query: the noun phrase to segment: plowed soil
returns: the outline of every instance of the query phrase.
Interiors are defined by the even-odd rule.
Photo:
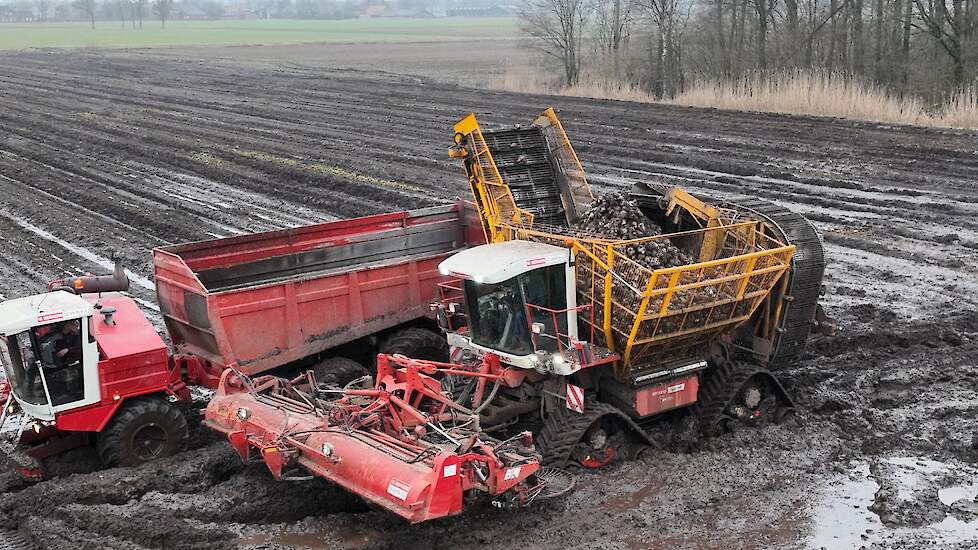
[[[484,91],[416,76],[243,59],[210,55],[205,59],[148,53],[35,51],[0,55],[0,299],[42,291],[47,280],[71,273],[103,271],[116,252],[134,273],[133,292],[157,326],[148,250],[155,246],[435,204],[469,193],[459,166],[445,155],[452,121],[472,110],[489,125],[523,122],[554,103],[598,192],[624,188],[636,181],[667,181],[714,194],[752,194],[789,206],[813,220],[824,235],[829,258],[824,305],[839,324],[838,334],[814,339],[803,361],[779,374],[803,409],[787,424],[741,431],[711,441],[684,441],[598,473],[582,473],[573,495],[514,513],[479,506],[458,518],[411,527],[322,483],[277,483],[259,466],[242,466],[226,445],[206,432],[195,433],[192,450],[143,468],[94,471],[95,458],[80,451],[52,466],[61,476],[32,486],[2,476],[0,526],[43,548],[678,548],[895,548],[978,546],[978,453],[975,449],[978,366],[978,134],[810,118],[738,113]]]

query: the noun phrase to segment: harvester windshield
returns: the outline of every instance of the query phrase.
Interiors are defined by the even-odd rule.
[[[517,355],[527,355],[538,350],[553,352],[558,351],[557,335],[566,333],[567,326],[566,307],[567,303],[565,265],[555,265],[536,269],[496,284],[484,284],[469,280],[464,281],[465,298],[471,312],[471,322],[474,342],[485,347]],[[538,324],[538,339],[532,336],[534,322]]]
[[[523,295],[517,277],[495,284],[482,284],[466,280],[464,285],[466,301],[470,305],[473,340],[478,344],[488,348],[518,355],[527,355],[533,352]]]

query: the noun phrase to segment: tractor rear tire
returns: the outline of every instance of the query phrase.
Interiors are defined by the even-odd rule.
[[[185,417],[177,406],[162,397],[146,397],[129,400],[123,404],[103,431],[99,434],[96,447],[101,460],[107,467],[126,466],[134,466],[174,454],[183,449],[189,437],[188,425]]]
[[[398,330],[390,335],[380,346],[380,352],[391,355],[398,354],[414,359],[442,362],[449,362],[449,346],[445,337],[441,334],[432,330],[415,327],[411,327]]]
[[[322,360],[313,369],[317,383],[337,386],[341,388],[353,381],[369,374],[366,368],[359,363],[351,359],[343,357],[333,357]]]

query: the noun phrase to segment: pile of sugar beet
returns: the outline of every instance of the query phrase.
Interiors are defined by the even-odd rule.
[[[575,224],[574,228],[599,238],[625,241],[660,235],[663,230],[643,213],[636,202],[623,193],[612,193],[596,198],[590,207]],[[749,304],[726,304],[713,308],[706,307],[718,300],[726,300],[733,297],[736,283],[730,282],[689,290],[676,290],[668,308],[670,315],[657,322],[644,322],[637,333],[641,336],[650,336],[653,332],[674,331],[701,325],[714,318],[742,315]],[[651,271],[697,263],[697,259],[691,253],[676,246],[667,237],[616,247],[625,256]],[[633,310],[637,309],[641,296],[634,290],[645,291],[649,275],[626,269],[615,269],[619,276],[612,281],[612,293],[616,302]],[[683,271],[678,284],[688,284],[723,276],[720,272],[708,267],[701,273],[694,271]],[[634,317],[620,314],[613,317],[612,323],[616,330],[616,340],[629,334]],[[649,300],[647,311],[655,311],[662,305],[663,295],[658,295]],[[580,290],[588,295],[592,283],[589,278],[579,278]],[[654,288],[663,288],[668,284],[669,275],[660,275]],[[595,298],[601,302],[604,298],[603,285],[594,285]],[[685,308],[694,308],[689,314],[678,313]],[[622,278],[631,280],[624,284]],[[586,259],[578,258],[586,263]]]
[[[638,206],[636,202],[623,193],[612,193],[596,198],[590,207],[575,224],[575,228],[590,234],[611,240],[630,240],[661,235],[663,230],[646,216]],[[624,254],[644,267],[653,270],[695,263],[695,259],[687,252],[675,246],[667,239],[659,239],[628,246],[621,249]]]

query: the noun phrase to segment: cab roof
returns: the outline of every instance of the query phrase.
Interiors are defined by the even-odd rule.
[[[0,303],[0,335],[9,336],[34,327],[76,318],[86,317],[92,314],[93,308],[91,304],[82,297],[66,291],[57,291],[48,293],[10,300]]]
[[[543,267],[567,263],[570,252],[568,248],[530,241],[514,240],[477,246],[457,253],[440,263],[439,268],[442,273],[472,280],[478,283],[495,284],[505,281],[526,272]]]

